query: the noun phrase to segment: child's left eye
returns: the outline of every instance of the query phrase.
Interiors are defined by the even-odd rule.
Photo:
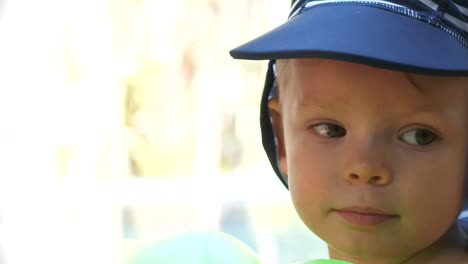
[[[423,146],[428,145],[439,139],[439,137],[434,133],[426,129],[415,129],[403,134],[400,138],[401,140],[411,145],[416,145]]]

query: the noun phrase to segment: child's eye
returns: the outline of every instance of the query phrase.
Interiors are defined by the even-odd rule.
[[[438,139],[440,138],[434,133],[426,129],[414,129],[404,134],[399,138],[410,145],[415,145],[424,146],[432,143]]]
[[[330,138],[338,137],[342,137],[346,135],[346,130],[342,127],[341,126],[329,123],[323,123],[325,124],[320,124],[312,126],[316,133],[323,137],[332,137]]]

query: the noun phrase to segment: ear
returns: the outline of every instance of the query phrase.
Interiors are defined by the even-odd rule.
[[[283,119],[281,114],[279,101],[276,97],[268,102],[268,108],[275,137],[276,149],[278,162],[278,166],[280,170],[283,174],[287,175],[287,163],[285,147],[284,140],[284,136]]]

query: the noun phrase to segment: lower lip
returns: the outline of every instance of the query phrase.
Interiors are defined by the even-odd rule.
[[[396,218],[398,216],[392,215],[377,214],[365,213],[360,213],[352,211],[340,210],[335,210],[335,212],[342,216],[344,219],[351,223],[356,225],[367,226],[374,226]]]

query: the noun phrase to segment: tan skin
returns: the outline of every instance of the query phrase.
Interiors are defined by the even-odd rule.
[[[468,263],[468,255],[462,248],[458,232],[454,224],[462,206],[467,158],[468,130],[468,78],[412,75],[404,73],[344,62],[316,59],[299,59],[280,62],[279,71],[280,97],[270,101],[269,107],[278,144],[279,166],[281,171],[287,175],[292,200],[297,212],[307,227],[329,244],[329,257],[361,264]],[[354,222],[343,216],[349,208],[370,208],[380,212],[358,219],[386,219],[378,223]]]

